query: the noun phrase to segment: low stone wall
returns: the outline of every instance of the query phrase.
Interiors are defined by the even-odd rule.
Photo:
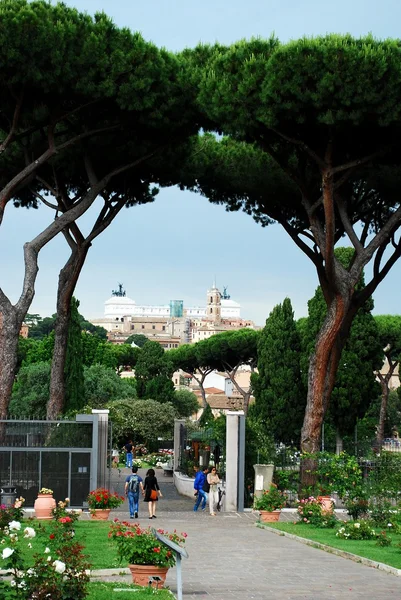
[[[177,471],[175,471],[173,475],[174,479],[174,484],[179,494],[189,497],[193,499],[194,497],[194,478],[190,478],[187,476],[182,474]]]

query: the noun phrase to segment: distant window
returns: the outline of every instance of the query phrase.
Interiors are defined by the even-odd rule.
[[[155,325],[152,325],[152,329],[154,330],[155,329]]]
[[[213,302],[213,298],[211,295],[210,300],[211,304]]]
[[[141,328],[144,329],[145,329],[145,325],[142,325]]]
[[[131,325],[131,329],[134,330],[135,329],[135,325]]]
[[[213,311],[212,307],[211,309],[210,307],[210,313],[214,312]]]
[[[162,326],[162,330],[165,331],[166,327],[164,326]]]

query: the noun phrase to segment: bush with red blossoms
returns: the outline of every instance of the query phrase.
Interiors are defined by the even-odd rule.
[[[175,555],[166,545],[162,543],[154,536],[150,527],[146,528],[141,528],[138,524],[134,524],[116,519],[110,526],[109,537],[117,544],[117,551],[120,561],[138,565],[153,565],[161,567],[167,567],[174,566],[175,562]],[[158,532],[170,540],[181,546],[185,543],[186,533],[179,533],[175,530],[171,533],[158,528]]]

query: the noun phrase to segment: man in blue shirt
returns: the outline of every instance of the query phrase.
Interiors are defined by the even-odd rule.
[[[203,472],[200,468],[196,467],[195,466],[196,472],[194,484],[194,490],[195,490],[194,494],[196,497],[196,501],[194,507],[194,511],[195,513],[198,509],[202,501],[201,508],[204,512],[206,508],[207,494],[203,489],[206,478],[208,472],[208,468],[206,467],[203,468]]]
[[[138,511],[139,495],[140,489],[143,494],[143,479],[137,474],[138,468],[137,466],[132,466],[132,475],[127,476],[125,482],[125,493],[128,498],[129,506],[130,518],[138,518]]]

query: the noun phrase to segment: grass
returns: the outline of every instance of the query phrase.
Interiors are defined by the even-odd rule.
[[[140,588],[134,585],[128,585],[121,583],[91,583],[88,588],[89,590],[89,594],[86,600],[110,600],[110,598],[117,600],[127,600],[131,598],[137,600],[147,600],[150,598],[155,598],[158,600],[172,600],[174,597],[170,591],[165,589],[159,590],[152,590],[148,588]],[[123,590],[132,590],[130,591],[115,591],[120,589]]]
[[[336,533],[337,529],[321,529],[305,524],[282,523],[269,523],[269,527],[323,544],[340,550],[349,552],[374,561],[383,563],[401,570],[401,550],[398,544],[401,543],[401,534],[390,533],[389,536],[392,540],[392,545],[388,547],[381,547],[377,545],[375,540],[346,540],[336,537]],[[379,526],[376,532],[381,532]]]
[[[110,522],[88,521],[78,521],[74,524],[75,534],[75,540],[81,543],[85,546],[84,552],[92,566],[91,569],[97,569],[127,567],[128,563],[120,563],[117,556],[116,547],[108,538],[108,534],[110,527]],[[41,553],[49,543],[49,539],[50,523],[42,522],[40,529],[34,541],[35,547],[35,552]]]

